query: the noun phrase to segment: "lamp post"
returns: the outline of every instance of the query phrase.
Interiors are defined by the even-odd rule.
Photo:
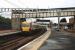
[[[60,30],[60,18],[61,14],[60,11],[62,10],[58,9],[57,11],[58,17],[58,30]]]

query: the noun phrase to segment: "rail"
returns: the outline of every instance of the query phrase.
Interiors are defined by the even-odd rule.
[[[17,49],[18,50],[38,50],[40,47],[50,35],[51,34],[51,30],[48,30],[48,31],[44,33],[44,34],[30,42],[23,46]]]
[[[1,44],[0,45],[0,50],[15,50],[20,47],[24,45],[30,41],[31,41],[36,38],[43,34],[44,31],[45,33],[45,30],[38,30],[38,32],[34,31],[36,32],[33,32],[37,34],[28,35],[30,36],[25,35],[25,33],[20,33],[16,35],[11,36],[9,35],[7,39],[8,39],[10,40],[5,43]]]

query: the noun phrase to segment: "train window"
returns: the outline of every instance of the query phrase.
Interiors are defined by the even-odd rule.
[[[31,25],[27,24],[22,24],[22,27],[29,27]]]

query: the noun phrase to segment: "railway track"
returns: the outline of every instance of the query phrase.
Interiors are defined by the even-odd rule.
[[[25,33],[21,33],[17,34],[9,35],[6,37],[4,38],[8,39],[5,43],[1,44],[0,45],[0,50],[15,50],[23,45],[24,45],[34,39],[38,37],[44,33],[45,32],[47,31],[44,29],[40,29],[38,30],[33,32],[32,35],[27,36],[25,35],[23,34]],[[34,35],[34,33],[35,33],[35,34]],[[1,36],[1,38],[2,38],[2,37]]]

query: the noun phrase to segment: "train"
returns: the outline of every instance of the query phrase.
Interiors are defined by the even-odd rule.
[[[21,31],[24,32],[29,33],[36,32],[40,30],[42,30],[46,31],[46,27],[40,25],[36,23],[28,22],[26,21],[22,21],[21,24]]]

